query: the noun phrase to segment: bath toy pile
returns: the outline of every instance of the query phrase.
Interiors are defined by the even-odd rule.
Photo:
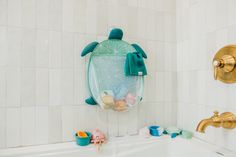
[[[147,56],[143,50],[136,44],[130,44],[122,40],[123,34],[122,29],[114,28],[110,33],[108,39],[100,43],[96,42],[92,42],[85,47],[81,54],[82,57],[86,55],[91,52],[87,72],[88,86],[91,97],[85,100],[86,103],[93,105],[99,104],[103,109],[111,109],[117,111],[125,111],[132,107],[136,105],[142,100],[144,76],[148,74],[144,63],[143,58],[147,59]]]
[[[160,136],[164,134],[165,135],[170,135],[171,138],[174,138],[178,136],[179,135],[183,138],[187,139],[191,139],[193,135],[192,134],[190,131],[180,129],[176,127],[169,127],[165,129],[163,127],[159,126],[152,126],[148,127],[145,127],[139,130],[139,135],[143,137],[158,136]]]
[[[106,138],[104,133],[102,133],[99,129],[95,129],[97,130],[92,131],[92,133],[85,131],[78,131],[75,136],[76,138],[76,143],[81,146],[86,146],[90,144],[91,143],[93,143],[97,148],[97,150],[101,150],[100,149],[102,145],[102,144],[106,142]]]

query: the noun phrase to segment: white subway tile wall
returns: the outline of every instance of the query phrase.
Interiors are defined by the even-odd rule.
[[[236,130],[215,129],[215,128],[208,127],[205,134],[196,133],[195,130],[197,125],[200,120],[211,116],[215,110],[222,112],[228,111],[236,113],[235,95],[236,89],[236,84],[227,84],[214,80],[212,65],[212,60],[216,52],[222,47],[229,44],[235,44],[236,38],[236,20],[235,18],[236,12],[235,8],[236,4],[236,0],[176,0],[177,42],[177,57],[178,99],[178,126],[193,131],[197,137],[214,144],[236,151],[235,143],[236,134]]]
[[[77,0],[0,0],[0,140],[0,148],[14,147],[62,142],[73,141],[76,130],[92,130],[98,127],[109,136],[123,136],[127,134],[136,134],[139,128],[152,124],[160,124],[166,126],[176,124],[176,111],[177,106],[176,85],[177,80],[176,65],[175,0]],[[112,111],[105,111],[96,106],[88,106],[83,101],[88,95],[86,84],[86,64],[89,57],[81,58],[80,54],[82,50],[88,43],[96,40],[101,41],[107,39],[108,32],[114,27],[121,27],[124,32],[124,40],[138,43],[146,50],[148,57],[146,62],[149,73],[145,80],[145,89],[143,102],[133,110],[123,113],[119,113]]]

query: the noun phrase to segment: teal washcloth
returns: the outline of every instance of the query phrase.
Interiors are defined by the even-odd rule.
[[[133,52],[135,53],[128,53],[126,57],[125,66],[125,75],[128,76],[142,76],[147,75],[147,72],[144,61],[143,62],[143,57],[141,53]]]
[[[181,133],[180,137],[181,136],[183,138],[187,139],[191,139],[193,135],[192,132],[186,130],[182,130]]]

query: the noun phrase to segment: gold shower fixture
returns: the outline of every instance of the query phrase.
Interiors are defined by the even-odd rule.
[[[206,129],[208,126],[212,126],[217,128],[222,127],[226,129],[234,129],[236,126],[236,117],[233,113],[229,112],[225,112],[221,114],[220,115],[218,111],[215,111],[213,116],[212,116],[209,118],[201,120],[198,125],[196,129],[197,133],[198,132],[204,133]]]
[[[235,83],[236,81],[236,68],[235,70],[236,62],[236,45],[229,45],[220,49],[216,54],[213,60],[214,74],[214,76],[215,80],[219,80],[225,83]]]

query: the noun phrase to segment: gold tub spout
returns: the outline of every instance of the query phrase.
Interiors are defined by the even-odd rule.
[[[213,116],[207,119],[205,119],[201,120],[196,129],[197,132],[205,133],[205,129],[209,126],[212,126],[218,128],[218,127],[222,127],[226,129],[234,129],[236,126],[236,117],[233,113],[229,112],[225,112],[219,115],[219,112],[217,111],[215,111]]]

